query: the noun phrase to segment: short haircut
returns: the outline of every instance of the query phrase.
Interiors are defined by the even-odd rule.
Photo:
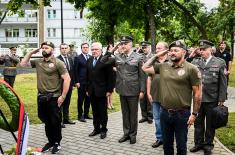
[[[89,44],[86,42],[85,42],[81,44],[81,49],[83,45],[88,45],[89,48]]]
[[[67,46],[69,45],[65,43],[61,43],[60,46],[60,50],[61,48],[61,46],[67,45]]]
[[[160,41],[156,44],[162,44],[166,50],[167,48],[168,50],[169,46],[168,43],[164,41]]]
[[[97,45],[100,50],[102,50],[102,44],[99,42],[96,42],[92,43],[92,46]]]

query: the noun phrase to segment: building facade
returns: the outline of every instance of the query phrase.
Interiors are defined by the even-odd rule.
[[[12,15],[8,13],[3,21],[0,26],[0,51],[6,51],[10,47],[14,46],[19,47],[23,45],[32,48],[36,48],[40,45],[39,40],[43,40],[50,41],[54,43],[56,47],[59,47],[61,40],[61,0],[51,0],[51,7],[43,7],[43,14],[39,14],[39,10],[34,10],[30,8],[25,8],[25,16],[21,18],[18,14]],[[75,46],[79,47],[82,42],[86,41],[86,37],[84,36],[84,32],[87,25],[88,21],[85,16],[89,10],[85,9],[83,11],[75,10],[73,5],[67,2],[63,1],[63,25],[64,43],[70,44],[74,44]],[[44,24],[43,27],[43,35],[39,35],[39,31],[38,31],[40,24]],[[4,4],[7,4],[9,0],[2,0],[0,6],[4,8]],[[43,15],[43,23],[39,22],[41,17]],[[42,36],[44,38],[39,39]]]

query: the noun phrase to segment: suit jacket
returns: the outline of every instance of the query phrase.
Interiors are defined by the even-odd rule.
[[[224,102],[226,99],[227,85],[227,81],[226,77],[224,73],[224,70],[226,67],[225,61],[216,57],[212,56],[212,57],[206,65],[205,64],[202,58],[195,59],[191,62],[194,64],[198,67],[202,75],[202,83],[203,87],[202,92],[202,101],[200,102],[220,102],[218,101]]]
[[[71,87],[73,87],[75,83],[74,82],[74,64],[72,58],[68,56],[69,66],[70,64],[70,70],[67,68],[68,71],[71,79],[70,86]],[[65,63],[63,58],[60,54],[57,58],[64,62]]]
[[[75,78],[75,83],[86,84],[87,84],[87,61],[84,56],[85,55],[81,54],[77,56],[74,58],[74,62]],[[89,57],[91,57],[90,54]]]
[[[87,90],[90,97],[93,94],[91,93],[95,93],[95,96],[99,97],[106,96],[107,91],[108,92],[112,92],[114,84],[112,83],[114,82],[113,78],[112,65],[108,64],[103,64],[105,63],[100,62],[101,57],[102,58],[102,54],[97,61],[95,67],[93,67],[93,59],[95,58],[91,57],[89,58],[87,64],[88,81],[88,85]]]

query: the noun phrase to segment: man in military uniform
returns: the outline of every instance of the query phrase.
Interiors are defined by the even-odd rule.
[[[211,151],[213,148],[213,142],[215,134],[215,130],[212,126],[212,109],[217,106],[223,104],[226,99],[226,94],[227,86],[226,77],[224,72],[225,66],[226,68],[225,62],[221,59],[215,57],[211,55],[213,43],[207,40],[201,40],[199,41],[202,58],[201,59],[197,59],[192,62],[194,64],[198,67],[201,72],[202,76],[202,86],[203,84],[201,105],[198,116],[195,122],[194,138],[195,146],[189,151],[196,152],[204,148],[205,155],[211,155]],[[205,118],[206,120],[206,126],[205,123]]]
[[[45,131],[49,142],[42,148],[42,152],[47,152],[50,148],[53,155],[61,150],[60,143],[62,138],[61,129],[61,116],[60,107],[64,101],[68,92],[70,84],[70,77],[65,65],[62,61],[54,57],[53,53],[54,49],[54,44],[51,42],[42,42],[41,47],[43,57],[42,59],[32,60],[29,64],[29,61],[32,55],[38,53],[40,49],[35,49],[28,53],[21,62],[21,66],[26,66],[31,64],[32,67],[36,67],[37,73],[38,100],[38,115],[41,121],[45,123]],[[63,81],[63,86],[62,84]]]
[[[17,74],[16,65],[17,67],[17,65],[20,61],[20,57],[16,55],[16,49],[15,47],[11,47],[10,49],[10,53],[9,54],[0,56],[0,64],[5,64],[4,71],[3,69],[4,80],[12,87],[14,86],[15,78]]]
[[[187,137],[188,129],[194,122],[196,118],[197,114],[199,110],[201,97],[201,77],[200,72],[197,67],[187,62],[184,58],[187,49],[185,44],[181,40],[177,40],[170,44],[169,49],[170,47],[169,55],[171,62],[159,63],[155,63],[153,67],[152,65],[160,55],[164,54],[168,51],[162,51],[155,55],[144,64],[142,68],[144,69],[146,73],[151,74],[160,73],[160,100],[162,109],[160,115],[160,119],[162,131],[163,139],[163,147],[165,155],[174,155],[174,135],[176,139],[177,154],[182,155],[187,155]],[[193,113],[190,112],[191,106],[192,96],[193,98]]]
[[[129,36],[123,36],[120,43],[123,53],[118,53],[113,56],[111,52],[107,52],[101,61],[105,63],[115,63],[116,69],[117,70],[116,75],[116,90],[120,97],[122,114],[123,122],[123,129],[124,133],[123,137],[119,140],[119,144],[120,143],[124,142],[130,139],[130,144],[136,143],[137,128],[138,122],[138,103],[139,99],[143,98],[145,91],[145,75],[141,68],[143,62],[143,58],[139,53],[133,52],[132,48],[133,44],[133,38]]]
[[[145,93],[145,94],[143,98],[144,99],[140,99],[140,105],[142,117],[143,118],[139,120],[139,123],[142,123],[146,121],[151,124],[152,122],[153,116],[152,111],[152,107],[148,99],[147,94],[148,93]],[[144,61],[145,62],[150,58],[151,58],[153,54],[151,52],[151,43],[150,43],[146,41],[142,41],[141,43],[141,47],[143,51],[143,55]],[[147,81],[147,74],[146,76],[146,83]],[[145,92],[147,91],[145,89]]]

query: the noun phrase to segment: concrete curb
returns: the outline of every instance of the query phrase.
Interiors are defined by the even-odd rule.
[[[215,137],[214,140],[224,149],[228,152],[232,154],[230,155],[235,155],[235,153],[234,153],[221,143],[217,137]]]

